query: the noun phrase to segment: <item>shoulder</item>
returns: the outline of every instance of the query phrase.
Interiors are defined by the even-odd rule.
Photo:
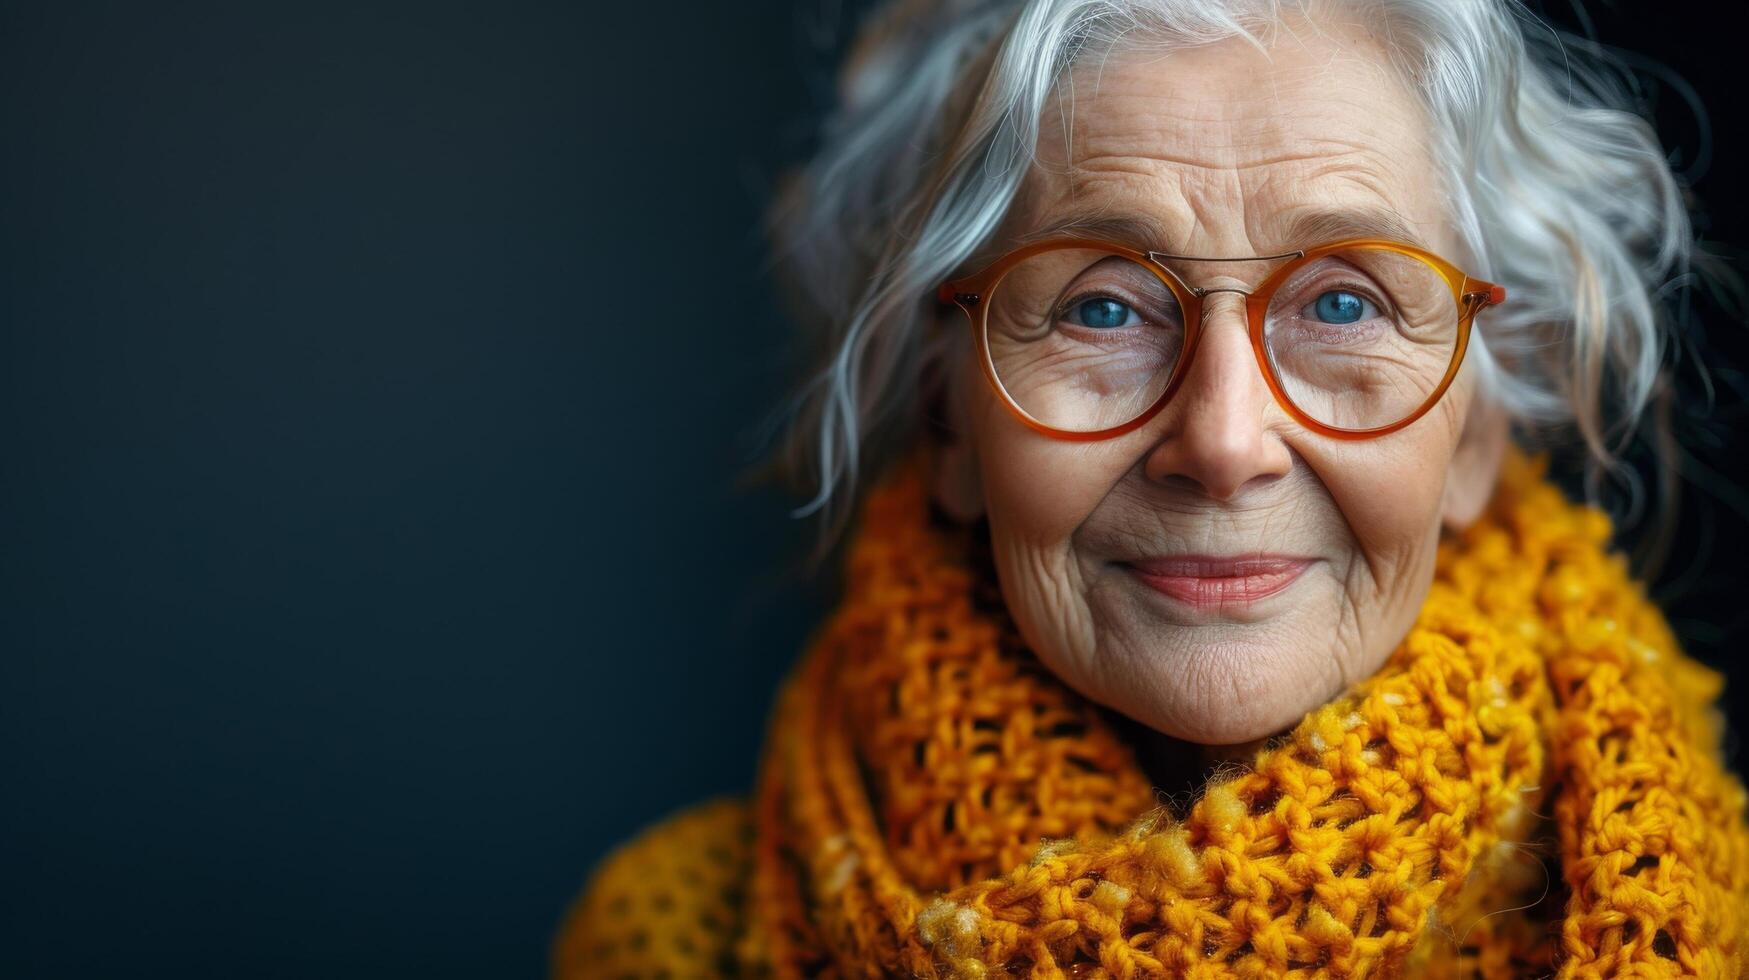
[[[551,980],[604,976],[708,975],[728,972],[740,928],[751,858],[752,823],[749,808],[742,799],[718,798],[686,808],[653,825],[603,858],[566,912],[550,951]]]

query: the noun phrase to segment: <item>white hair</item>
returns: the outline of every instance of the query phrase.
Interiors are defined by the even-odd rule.
[[[862,473],[877,472],[922,430],[963,332],[927,330],[937,316],[934,288],[991,238],[1014,201],[1040,133],[1040,117],[1064,72],[1087,58],[1146,37],[1172,45],[1202,44],[1237,36],[1260,45],[1294,0],[892,0],[863,27],[839,75],[838,105],[825,121],[820,150],[784,182],[767,216],[775,263],[795,315],[815,344],[812,371],[779,411],[789,431],[774,466],[813,495],[793,514],[823,516],[822,553],[839,537]],[[1510,0],[1329,0],[1363,7],[1425,105],[1440,144],[1451,222],[1476,265],[1471,274],[1505,285],[1511,301],[1478,324],[1472,345],[1483,393],[1506,409],[1525,431],[1564,432],[1581,442],[1593,471],[1612,469],[1659,387],[1667,342],[1665,292],[1687,285],[1696,251],[1682,192],[1651,126],[1631,109],[1632,77],[1596,45],[1552,31]]]

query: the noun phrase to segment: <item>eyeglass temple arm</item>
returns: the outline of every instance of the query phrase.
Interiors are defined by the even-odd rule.
[[[980,298],[979,294],[958,291],[956,288],[957,282],[949,282],[941,285],[938,289],[937,295],[938,301],[944,304],[963,305],[974,305],[979,302]]]
[[[1462,298],[1466,304],[1468,316],[1473,316],[1485,307],[1504,304],[1506,297],[1506,291],[1503,285],[1487,283],[1471,279],[1465,286],[1481,287],[1464,291]]]

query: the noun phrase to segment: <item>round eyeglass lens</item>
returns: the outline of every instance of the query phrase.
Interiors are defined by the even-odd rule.
[[[1048,250],[1023,260],[1008,271],[993,289],[985,319],[985,336],[994,373],[1010,400],[1035,420],[1054,429],[1077,432],[1101,431],[1128,423],[1146,411],[1164,391],[1184,350],[1184,317],[1176,296],[1159,274],[1143,264],[1103,250],[1070,247]]]
[[[1387,248],[1357,247],[1323,255],[1292,272],[1270,299],[1263,330],[1267,357],[1289,400],[1310,418],[1333,429],[1364,430],[1397,424],[1426,405],[1443,382],[1457,352],[1460,316],[1456,294],[1445,277],[1426,261]]]

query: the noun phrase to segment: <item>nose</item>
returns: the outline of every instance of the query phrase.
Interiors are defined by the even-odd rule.
[[[1188,480],[1215,499],[1229,500],[1254,481],[1265,481],[1286,475],[1292,465],[1289,449],[1268,423],[1275,402],[1251,346],[1241,294],[1224,292],[1208,295],[1201,335],[1186,377],[1161,415],[1158,439],[1145,462],[1146,476],[1157,481]]]

